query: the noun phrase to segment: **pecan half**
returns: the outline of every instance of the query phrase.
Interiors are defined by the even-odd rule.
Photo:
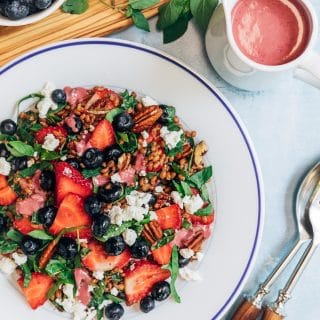
[[[131,159],[131,154],[129,153],[123,153],[119,158],[118,160],[117,167],[119,171],[127,169],[130,165]]]
[[[163,235],[163,232],[158,222],[156,221],[151,221],[151,222],[145,225],[143,231],[142,230],[142,235],[151,245],[155,245],[157,242],[157,241],[161,239]]]
[[[188,248],[194,251],[195,252],[200,251],[200,250],[205,239],[204,235],[204,231],[202,230],[198,230],[193,237],[183,242],[184,245]]]
[[[133,116],[134,123],[134,127],[133,125],[132,131],[136,133],[139,133],[151,127],[161,116],[163,112],[163,110],[158,106],[152,106],[150,107],[144,108],[144,109],[136,113],[134,117]]]

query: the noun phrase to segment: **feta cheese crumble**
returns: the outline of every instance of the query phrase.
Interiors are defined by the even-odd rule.
[[[186,248],[182,248],[184,249],[180,249],[180,255],[186,259],[190,259],[194,254],[194,251],[192,249]]]
[[[159,105],[157,101],[156,101],[150,97],[148,96],[146,96],[141,99],[142,103],[145,107],[147,107],[155,105]]]
[[[103,280],[104,278],[104,272],[102,271],[94,271],[96,272],[92,272],[94,273],[92,274],[95,279],[99,280]]]
[[[185,196],[182,200],[185,208],[188,213],[192,214],[194,213],[203,207],[204,203],[202,199],[198,193],[197,195],[187,196]]]
[[[202,279],[199,273],[198,272],[191,269],[187,267],[184,267],[179,269],[179,274],[182,279],[188,281],[201,281]]]
[[[113,287],[110,292],[112,295],[117,296],[119,293],[118,289],[114,287]]]
[[[7,176],[9,175],[11,170],[11,166],[9,162],[3,157],[0,157],[0,174],[5,175],[3,176]]]
[[[0,271],[7,275],[11,275],[15,270],[17,266],[15,262],[9,258],[5,257],[1,257],[0,260]]]
[[[155,191],[157,193],[162,193],[164,190],[162,186],[156,186]]]
[[[120,173],[116,173],[111,176],[111,181],[114,183],[122,183],[122,180],[119,174]]]
[[[158,219],[158,217],[155,211],[149,211],[150,216],[150,220],[153,221]]]
[[[18,266],[25,264],[27,261],[27,256],[23,254],[19,254],[15,252],[12,255],[12,257],[15,262]]]
[[[58,139],[52,134],[50,133],[45,136],[44,141],[42,145],[42,148],[45,149],[49,151],[53,151],[58,147],[60,143],[59,139]]]
[[[52,99],[51,96],[52,92],[55,90],[55,86],[53,83],[49,82],[47,82],[41,91],[42,92],[39,93],[45,97],[37,103],[37,108],[39,112],[39,117],[42,118],[46,118],[46,116],[49,110],[56,110],[58,106],[57,105]]]
[[[123,238],[125,242],[128,246],[132,246],[135,242],[137,238],[137,234],[134,230],[130,229],[126,229],[122,234]]]
[[[175,148],[180,141],[183,134],[183,130],[180,129],[179,131],[169,131],[168,128],[169,127],[163,126],[160,131],[160,135],[161,137],[165,142],[169,149],[171,149]]]
[[[171,196],[174,202],[175,203],[179,205],[180,209],[183,209],[183,202],[179,192],[176,191],[172,191],[171,194]]]

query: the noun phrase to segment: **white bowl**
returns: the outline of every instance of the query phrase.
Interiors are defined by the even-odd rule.
[[[1,15],[0,16],[0,26],[21,26],[30,24],[41,20],[48,16],[58,9],[63,4],[65,0],[55,0],[52,5],[48,8],[19,20],[11,20]]]

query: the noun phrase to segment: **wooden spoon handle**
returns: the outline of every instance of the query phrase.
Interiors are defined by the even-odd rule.
[[[283,316],[278,313],[277,313],[269,307],[267,307],[264,312],[262,318],[262,320],[283,320],[284,318],[284,316]]]
[[[261,308],[258,307],[248,300],[244,300],[242,303],[235,312],[232,317],[231,320],[256,320],[259,316],[261,312]]]

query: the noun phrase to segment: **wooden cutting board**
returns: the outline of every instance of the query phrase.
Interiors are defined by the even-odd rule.
[[[127,19],[122,13],[117,10],[111,9],[99,0],[89,0],[89,9],[84,13],[80,15],[64,13],[60,9],[48,17],[36,23],[19,27],[0,27],[0,67],[9,61],[33,49],[43,45],[63,40],[85,37],[97,37],[107,35],[132,25],[132,19]],[[157,14],[159,6],[169,0],[160,0],[157,5],[144,11],[145,16],[149,18]],[[119,0],[115,3],[123,3],[124,1]]]

